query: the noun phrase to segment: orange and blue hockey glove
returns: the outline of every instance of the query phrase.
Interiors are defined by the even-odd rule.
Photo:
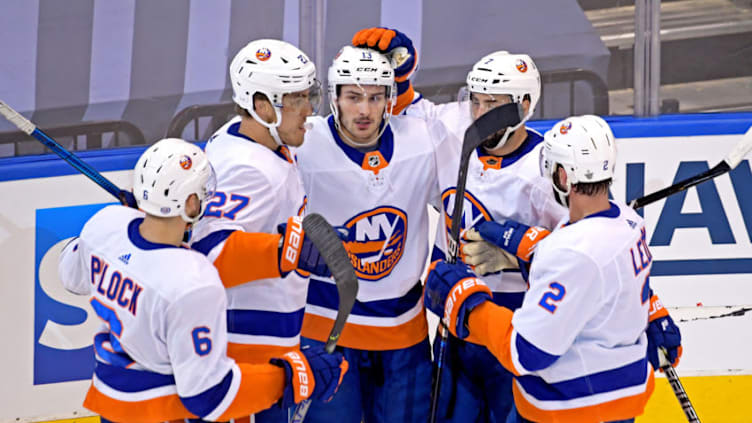
[[[281,276],[286,276],[290,271],[299,270],[323,277],[327,277],[331,276],[329,269],[316,247],[313,243],[305,234],[302,223],[302,218],[297,216],[293,216],[285,223],[278,225],[277,230],[282,236],[279,247],[279,267]]]
[[[400,113],[413,101],[414,91],[410,79],[417,69],[418,61],[417,52],[410,38],[402,32],[392,29],[380,27],[359,30],[353,37],[352,44],[357,47],[363,47],[375,49],[389,57],[391,61],[395,76],[395,82],[397,86],[397,103],[392,111],[395,115]]]
[[[662,354],[661,349],[665,350],[669,362],[671,363],[672,367],[676,367],[682,354],[681,335],[679,328],[674,322],[658,297],[651,291],[648,327],[646,331],[648,342],[647,356],[654,369],[660,369],[660,360],[659,355]]]
[[[270,359],[271,363],[285,369],[286,382],[280,404],[281,408],[288,408],[307,399],[318,400],[328,402],[333,398],[349,366],[342,353],[336,351],[331,354],[327,353],[322,345],[314,347],[304,347],[299,351],[292,351],[285,353],[282,357]]]
[[[425,284],[424,303],[426,307],[438,316],[443,316],[442,320],[454,336],[463,339],[469,335],[469,331],[466,326],[468,314],[476,307],[484,302],[492,299],[492,294],[490,290],[470,269],[467,265],[462,263],[450,264],[438,259],[431,264]]]

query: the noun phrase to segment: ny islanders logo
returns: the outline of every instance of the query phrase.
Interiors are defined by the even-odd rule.
[[[391,273],[400,259],[404,251],[407,232],[407,216],[405,212],[395,207],[383,206],[359,214],[348,220],[345,224],[349,231],[349,237],[347,241],[347,249],[353,266],[359,278],[366,280],[375,281],[387,276]]]
[[[483,204],[469,192],[465,191],[462,213],[462,218],[460,221],[460,236],[463,238],[465,231],[479,224],[484,221],[493,221],[492,217]],[[442,194],[442,202],[445,210],[444,217],[447,234],[451,234],[452,218],[454,214],[454,208],[456,189],[455,187],[445,190]]]

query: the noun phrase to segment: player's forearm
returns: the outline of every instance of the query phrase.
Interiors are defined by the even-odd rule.
[[[512,321],[513,312],[507,308],[499,306],[489,301],[488,301],[474,308],[469,315],[467,325],[470,335],[464,340],[477,344],[485,346],[497,359],[505,368],[516,375],[518,375],[518,371],[514,365],[511,356],[512,352],[511,347],[511,342],[513,330]]]
[[[240,385],[234,399],[225,412],[216,421],[226,421],[232,418],[238,418],[248,416],[269,408],[275,404],[282,396],[285,385],[285,372],[284,368],[270,364],[256,364],[238,363],[241,373]]]
[[[249,233],[241,231],[234,231],[225,241],[221,251],[214,262],[224,286],[228,288],[260,279],[280,277],[279,264],[279,242],[282,235],[262,233]]]

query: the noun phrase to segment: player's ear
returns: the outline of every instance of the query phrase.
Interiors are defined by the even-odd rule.
[[[196,194],[191,194],[186,200],[185,207],[186,215],[192,218],[197,216],[200,212],[201,208],[200,200]]]
[[[269,100],[263,95],[258,93],[254,95],[253,100],[254,104],[254,108],[259,117],[263,119],[268,123],[273,123],[276,119],[276,115],[274,112],[273,107]]]

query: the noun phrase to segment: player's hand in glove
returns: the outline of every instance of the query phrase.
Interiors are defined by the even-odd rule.
[[[550,234],[550,231],[540,227],[530,226],[510,220],[500,223],[491,221],[483,222],[476,229],[483,239],[493,244],[514,255],[524,261],[529,261],[538,242]]]
[[[278,225],[278,232],[283,235],[280,241],[279,250],[279,266],[281,275],[285,277],[288,273],[297,269],[305,272],[309,272],[315,275],[328,278],[331,274],[324,260],[311,240],[305,236],[302,223],[302,218],[297,216],[293,216],[285,223]]]
[[[493,244],[484,240],[479,233],[475,229],[471,229],[466,233],[465,238],[468,242],[461,245],[460,251],[463,262],[471,266],[474,272],[480,276],[501,271],[505,269],[518,269],[519,265],[517,261],[517,258]]]
[[[378,27],[359,30],[353,37],[352,44],[357,47],[365,47],[377,50],[390,58],[394,71],[397,88],[397,103],[391,112],[396,115],[400,113],[413,101],[414,91],[410,79],[417,68],[418,60],[417,52],[408,36],[401,32],[393,29]]]
[[[647,330],[648,346],[647,355],[654,369],[661,369],[661,364],[660,355],[663,355],[662,348],[666,353],[668,362],[670,362],[672,367],[676,367],[682,354],[681,337],[680,331],[658,297],[651,292],[649,315],[649,322]]]
[[[285,369],[286,381],[282,399],[280,404],[282,408],[288,408],[307,399],[318,400],[327,402],[332,399],[348,369],[348,363],[340,352],[327,353],[322,345],[312,347],[304,347],[299,351],[291,351],[278,358],[270,359],[271,363]]]
[[[461,263],[450,264],[438,259],[430,265],[425,285],[424,304],[435,314],[442,317],[443,321],[454,336],[463,339],[469,335],[469,331],[465,326],[468,314],[476,307],[486,301],[492,299],[492,294],[489,288],[471,271],[467,265]]]

